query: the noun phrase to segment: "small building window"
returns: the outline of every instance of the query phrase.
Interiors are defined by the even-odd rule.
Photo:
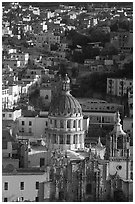
[[[22,121],[22,125],[25,125],[25,123],[26,122]]]
[[[6,196],[4,199],[4,202],[8,202],[8,200]]]
[[[20,190],[24,190],[24,182],[20,182]]]
[[[36,188],[38,191],[39,187],[39,182],[36,182]]]
[[[8,182],[5,182],[4,185],[4,190],[8,190]]]
[[[24,128],[22,128],[22,132],[24,132]]]
[[[2,114],[2,117],[5,117],[5,114]]]
[[[29,121],[29,126],[32,126],[32,121]]]
[[[12,114],[9,114],[10,119],[12,116]]]
[[[40,167],[44,166],[45,164],[45,158],[40,158]]]
[[[48,99],[49,98],[47,94],[45,97],[45,99]]]
[[[39,202],[39,197],[36,197],[35,200],[35,202]]]
[[[24,197],[21,197],[21,201],[24,201]]]

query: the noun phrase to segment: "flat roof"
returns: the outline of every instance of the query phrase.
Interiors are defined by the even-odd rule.
[[[17,169],[14,169],[10,170],[5,168],[5,169],[2,170],[2,176],[7,175],[7,176],[14,175],[38,175],[36,174],[41,175],[43,175],[45,172],[45,170],[39,167],[33,167],[31,168],[26,168],[28,169],[23,168],[19,169],[21,168]]]

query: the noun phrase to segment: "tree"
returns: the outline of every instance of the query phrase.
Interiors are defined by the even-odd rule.
[[[104,44],[107,42],[110,42],[110,34],[109,33],[105,33],[101,28],[96,28],[98,27],[94,28],[93,29],[89,31],[90,36],[89,39],[91,42],[100,42]]]
[[[74,51],[74,52],[72,56],[72,61],[77,62],[82,64],[83,62],[84,64],[84,57],[83,53],[82,53],[78,51]]]
[[[51,44],[51,51],[55,51],[58,50],[59,47],[58,44]]]
[[[117,55],[118,53],[117,47],[116,49],[113,45],[111,45],[106,48],[103,48],[101,52],[102,57],[103,56],[108,56],[106,55],[110,56],[113,55]]]
[[[89,45],[84,47],[83,48],[83,55],[84,59],[93,59],[100,54],[100,52],[99,48],[93,48]]]
[[[75,78],[78,76],[79,70],[77,68],[73,67],[72,70],[72,77]]]
[[[118,21],[115,21],[111,23],[110,30],[113,32],[117,32],[118,30]]]
[[[65,64],[61,63],[59,69],[59,73],[62,77],[66,77],[65,76],[67,73],[67,66],[66,68]]]

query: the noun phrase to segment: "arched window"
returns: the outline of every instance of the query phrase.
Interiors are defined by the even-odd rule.
[[[60,128],[64,128],[64,121],[62,120],[60,120]]]
[[[73,138],[73,144],[77,144],[77,136],[79,135],[75,134]]]
[[[52,124],[52,119],[50,119],[50,124]]]
[[[78,120],[78,128],[80,128],[81,124],[81,120]]]
[[[70,135],[67,135],[67,137],[66,144],[70,144]]]
[[[56,134],[53,134],[52,137],[52,144],[56,144]]]
[[[88,195],[92,193],[92,184],[90,182],[88,185],[87,183],[86,190],[86,194]]]
[[[119,136],[117,140],[117,149],[123,149],[123,137],[121,136]]]
[[[83,142],[82,141],[82,134],[80,134],[79,137],[79,143]]]
[[[54,120],[54,127],[57,128],[57,120]]]
[[[68,120],[67,123],[67,128],[70,128],[71,126],[71,120]]]
[[[64,143],[64,139],[63,135],[59,135],[59,144],[63,144]]]
[[[75,128],[75,119],[73,122],[73,128]]]

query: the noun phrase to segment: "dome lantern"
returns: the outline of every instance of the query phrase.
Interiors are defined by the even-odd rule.
[[[70,80],[67,74],[66,73],[64,80],[62,82],[62,92],[69,92],[70,90]]]

